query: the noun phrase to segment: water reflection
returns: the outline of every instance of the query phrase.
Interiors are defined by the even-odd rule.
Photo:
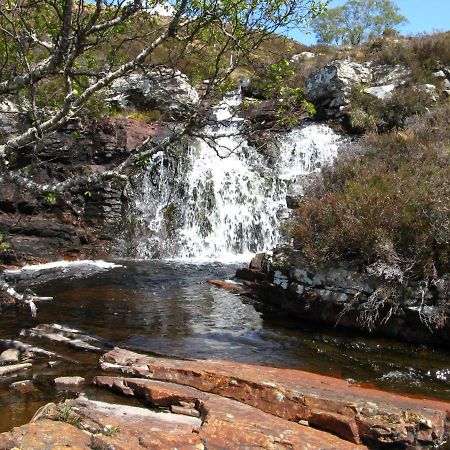
[[[118,268],[83,279],[54,281],[38,288],[40,293],[55,296],[55,301],[41,305],[36,319],[13,316],[0,318],[1,337],[14,337],[21,327],[27,327],[41,323],[61,323],[101,336],[116,344],[158,354],[196,358],[221,358],[253,363],[292,367],[324,374],[344,377],[356,383],[370,383],[390,390],[423,394],[450,400],[450,354],[388,340],[363,338],[333,330],[271,320],[260,316],[251,304],[245,303],[241,297],[206,284],[207,278],[229,278],[235,271],[235,266],[215,264],[196,265],[156,262],[127,262],[125,268]]]

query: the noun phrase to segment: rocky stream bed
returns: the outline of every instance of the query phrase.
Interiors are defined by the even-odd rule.
[[[37,317],[7,312],[1,317],[0,414],[0,448],[11,449],[84,448],[89,449],[185,448],[208,449],[253,448],[276,449],[444,448],[449,425],[450,395],[448,384],[449,359],[447,353],[388,340],[352,337],[339,332],[324,332],[314,327],[290,327],[257,312],[254,304],[239,295],[206,283],[212,277],[224,279],[236,270],[236,265],[121,261],[109,270],[90,267],[75,271],[66,266],[62,278],[55,278],[55,268],[20,277],[17,283],[29,283],[38,294],[53,296],[53,300],[38,304]]]
[[[70,188],[69,201],[53,196],[35,195],[12,181],[2,182],[0,192],[0,264],[0,282],[6,281],[23,293],[20,311],[14,309],[18,301],[2,291],[0,301],[0,449],[248,449],[395,449],[448,448],[450,409],[450,357],[448,353],[449,326],[430,331],[423,316],[448,294],[437,285],[425,299],[411,286],[411,296],[380,329],[376,338],[359,327],[355,300],[367,301],[378,286],[378,281],[345,267],[331,267],[315,272],[294,254],[274,254],[269,267],[262,256],[248,268],[212,262],[212,258],[272,248],[283,240],[278,226],[303,193],[289,188],[334,159],[348,141],[325,124],[306,122],[292,131],[270,132],[276,115],[269,102],[256,102],[257,107],[235,115],[244,98],[234,92],[207,113],[206,137],[218,139],[230,153],[226,158],[201,141],[182,142],[174,156],[162,154],[130,171],[129,181],[94,183]],[[37,183],[53,183],[107,172],[127,159],[146,138],[161,139],[197,105],[197,93],[178,71],[160,92],[141,74],[115,85],[112,93],[122,114],[85,125],[76,118],[30,148],[19,150],[11,168],[23,171]],[[342,119],[348,112],[351,90],[362,85],[365,92],[382,102],[403,85],[410,72],[403,67],[376,66],[343,61],[335,61],[309,75],[306,87],[307,98],[315,103],[322,118]],[[183,263],[179,261],[124,260],[115,264],[71,264],[47,266],[47,270],[3,271],[13,265],[88,258],[110,258],[114,255],[147,258],[206,256],[208,264]],[[25,123],[24,112],[7,102],[0,118],[0,133],[15,135]],[[435,72],[436,84],[416,87],[433,102],[448,93],[449,70]],[[143,112],[158,104],[167,122],[135,118],[127,112]],[[45,299],[35,304],[33,291]],[[238,281],[230,281],[238,269]]]

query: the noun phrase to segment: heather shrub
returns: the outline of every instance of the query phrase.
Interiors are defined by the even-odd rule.
[[[432,76],[433,71],[437,70],[441,66],[450,66],[450,32],[443,32],[429,35],[416,36],[411,38],[385,39],[377,41],[377,46],[372,58],[377,64],[399,65],[403,65],[411,69],[412,75],[412,79],[418,82],[424,83],[437,81]],[[373,49],[373,43],[368,47]]]
[[[387,100],[383,100],[366,93],[359,87],[353,88],[351,96],[351,108],[348,114],[350,126],[353,130],[358,132],[375,131],[386,132],[398,127],[403,127],[410,116],[421,115],[426,113],[435,102],[434,94],[427,91],[423,86],[408,83],[395,89],[391,97]]]
[[[350,156],[342,157],[331,167],[326,168],[317,180],[310,187],[301,205],[295,212],[295,218],[291,226],[291,231],[296,247],[301,248],[309,260],[318,264],[326,262],[347,260],[357,264],[362,268],[377,264],[396,268],[402,279],[434,281],[450,271],[450,139],[449,118],[450,107],[446,105],[423,117],[419,117],[406,130],[395,130],[385,134],[370,133],[361,140],[359,152]]]

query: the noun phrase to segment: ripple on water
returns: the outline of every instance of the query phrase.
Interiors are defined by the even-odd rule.
[[[208,278],[231,278],[237,266],[220,264],[198,265],[149,261],[126,261],[126,267],[119,267],[81,279],[66,278],[52,281],[36,288],[40,294],[55,296],[53,302],[40,305],[37,318],[11,315],[0,319],[0,337],[15,337],[21,328],[33,326],[39,323],[62,323],[102,337],[113,343],[152,353],[193,358],[221,358],[253,363],[290,367],[351,379],[358,383],[371,383],[388,390],[433,396],[450,400],[450,357],[448,353],[382,339],[365,338],[331,329],[263,317],[248,303],[244,303],[241,297],[205,283]]]

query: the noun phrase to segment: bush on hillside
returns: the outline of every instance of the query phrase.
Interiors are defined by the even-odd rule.
[[[392,131],[386,134],[371,133],[362,138],[361,146],[364,150],[352,156],[343,157],[332,166],[325,169],[315,183],[311,185],[295,215],[290,230],[296,247],[302,249],[308,259],[316,264],[346,260],[358,264],[360,268],[385,268],[378,275],[393,274],[399,287],[406,281],[421,282],[427,287],[438,282],[450,270],[450,105],[445,105],[420,118],[407,129]]]
[[[350,125],[353,130],[357,132],[375,131],[386,132],[396,128],[405,126],[408,119],[413,116],[425,114],[435,103],[435,97],[434,93],[427,91],[425,87],[409,83],[395,89],[391,98],[387,100],[382,100],[364,92],[360,87],[356,87],[352,90],[351,99],[351,108],[348,113]]]
[[[435,83],[436,79],[432,77],[432,73],[442,67],[450,66],[450,32],[443,32],[409,38],[389,39],[382,39],[378,41],[377,51],[373,53],[371,58],[376,64],[398,65],[402,65],[410,68],[413,80],[422,83]],[[374,48],[374,41],[367,47],[369,50]]]

